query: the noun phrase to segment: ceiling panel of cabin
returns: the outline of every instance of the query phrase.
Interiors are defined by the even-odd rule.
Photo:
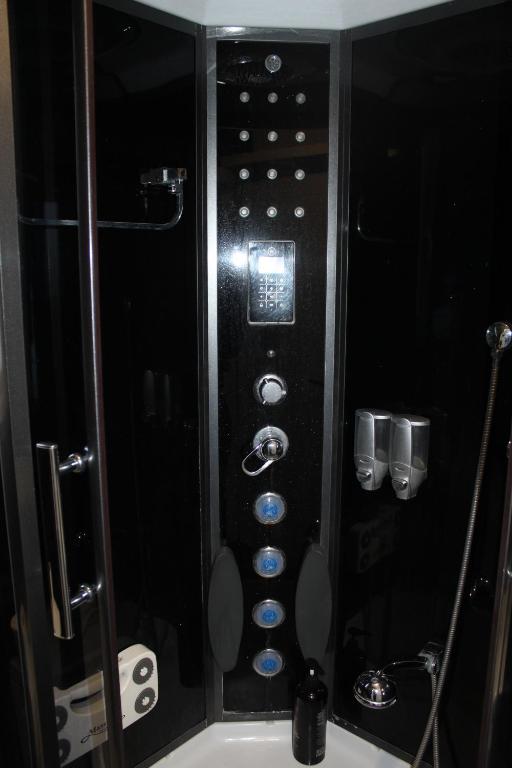
[[[281,0],[277,3],[273,0],[144,0],[145,4],[152,6],[204,25],[213,26],[233,26],[302,28],[319,29],[343,29],[353,27],[427,7],[441,4],[445,0],[317,0],[313,2],[304,2],[304,0]]]

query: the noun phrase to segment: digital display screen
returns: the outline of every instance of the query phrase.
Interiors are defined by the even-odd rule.
[[[259,273],[284,274],[285,268],[285,260],[283,256],[271,256],[263,255],[258,257],[258,269]]]

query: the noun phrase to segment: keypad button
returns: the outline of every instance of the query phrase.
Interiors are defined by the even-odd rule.
[[[246,180],[250,177],[250,173],[248,169],[246,168],[242,168],[241,170],[240,168],[239,175],[240,179],[245,180]]]
[[[272,103],[276,103],[278,100],[278,94],[274,92],[270,92],[267,96],[268,102],[274,104]]]
[[[299,131],[295,134],[295,138],[298,143],[302,143],[305,141],[306,137],[305,133],[303,131]]]
[[[267,138],[269,142],[273,142],[277,141],[278,137],[278,133],[277,132],[272,130],[267,133]]]
[[[302,169],[297,169],[294,174],[296,180],[303,180],[305,177],[305,171]]]
[[[296,207],[294,211],[294,215],[298,218],[303,218],[305,213],[304,208],[300,207]]]
[[[304,93],[300,92],[301,93],[297,93],[295,99],[297,104],[301,105],[305,103],[306,101],[306,96]]]
[[[243,130],[239,132],[239,137],[241,141],[245,142],[249,140],[250,136],[249,132],[247,130]]]
[[[268,169],[266,174],[268,179],[273,180],[275,180],[277,178],[278,174],[277,170],[273,168],[269,168],[271,169]]]
[[[275,218],[276,217],[278,212],[276,208],[273,206],[271,206],[267,208],[267,216],[271,218]]]
[[[248,92],[244,91],[242,92],[241,92],[239,97],[241,102],[244,103],[245,103],[249,102],[250,98],[250,94]]]
[[[250,209],[246,206],[242,206],[239,210],[239,213],[240,217],[245,218],[247,218],[248,217],[250,213]]]

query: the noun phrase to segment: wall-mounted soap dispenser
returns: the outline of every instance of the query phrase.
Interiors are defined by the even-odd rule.
[[[391,419],[391,429],[389,449],[389,466],[392,482],[397,498],[405,500],[415,497],[419,487],[427,477],[428,452],[429,444],[430,420],[422,416],[403,414],[394,414]]]
[[[363,489],[373,491],[381,487],[383,480],[388,472],[389,431],[392,414],[388,411],[376,409],[358,409],[355,413],[355,426],[354,459],[356,470],[356,475]]]

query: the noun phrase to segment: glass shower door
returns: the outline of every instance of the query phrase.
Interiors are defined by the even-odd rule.
[[[134,3],[56,2],[9,7],[12,50],[19,236],[19,288],[23,301],[23,317],[19,319],[26,354],[18,344],[11,365],[25,365],[28,388],[24,404],[34,512],[28,535],[40,561],[38,583],[44,607],[35,623],[46,644],[32,641],[30,662],[42,676],[40,688],[46,702],[35,701],[32,729],[38,726],[47,743],[36,745],[42,768],[57,764],[123,766],[123,748],[131,766],[166,751],[205,725],[201,517],[199,485],[198,280],[196,194],[196,26]]]
[[[95,178],[94,77],[92,2],[31,3],[29,8],[14,3],[8,8],[13,62],[14,135],[6,129],[1,139],[10,142],[10,189],[16,188],[17,210],[11,205],[3,220],[2,241],[3,349],[7,364],[2,371],[2,385],[10,398],[5,410],[12,429],[2,440],[2,468],[13,572],[15,611],[10,624],[22,650],[22,675],[10,681],[12,701],[18,702],[18,719],[24,718],[24,699],[30,725],[30,749],[26,757],[27,766],[106,766],[120,768],[124,764],[120,688],[129,689],[137,659],[118,653],[113,592],[104,425]],[[2,8],[5,23],[8,11]]]

